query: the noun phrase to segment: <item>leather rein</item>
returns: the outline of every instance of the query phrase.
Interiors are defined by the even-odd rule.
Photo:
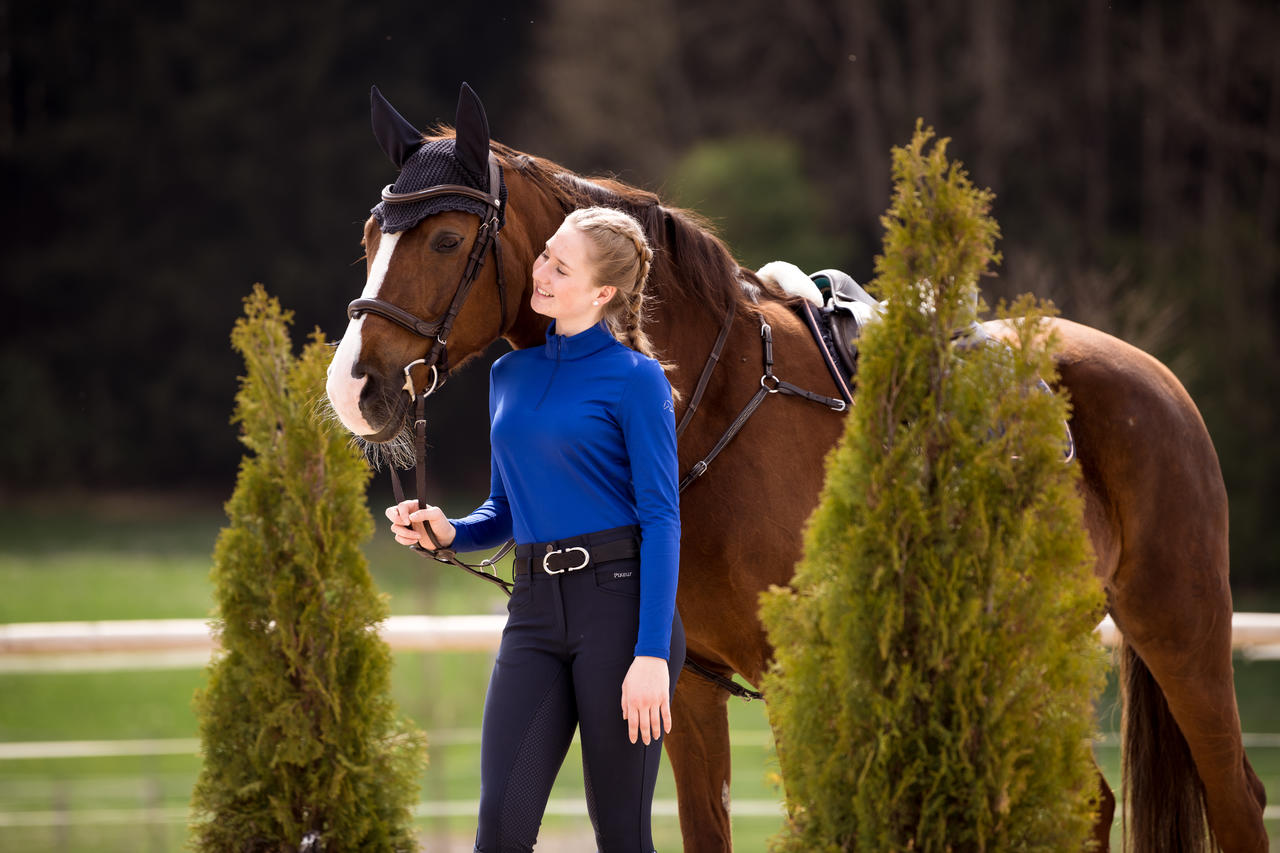
[[[441,373],[448,371],[447,342],[453,325],[484,263],[486,254],[492,249],[500,311],[499,337],[506,331],[507,308],[498,232],[501,227],[501,202],[498,193],[501,183],[501,167],[491,151],[488,160],[489,194],[465,185],[442,184],[411,192],[395,193],[388,184],[380,193],[384,204],[405,204],[443,196],[463,196],[483,202],[486,207],[475,241],[449,307],[439,319],[430,322],[380,298],[359,298],[348,304],[347,315],[354,320],[366,314],[379,316],[415,335],[433,340],[426,355],[407,364],[402,370],[405,380],[403,388],[414,405],[415,477],[419,509],[427,492],[426,473],[426,432],[425,401],[439,387]],[[515,545],[510,540],[498,553],[474,566],[457,559],[456,552],[441,545],[429,522],[423,526],[434,547],[434,551],[415,544],[413,548],[440,561],[454,565],[501,587],[509,596],[513,585],[497,576],[495,564]],[[418,390],[412,375],[414,367],[426,367],[430,377],[430,386]],[[397,470],[392,465],[390,469],[393,493],[398,504],[406,500]]]

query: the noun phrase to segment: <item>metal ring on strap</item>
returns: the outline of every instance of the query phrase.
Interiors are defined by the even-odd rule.
[[[413,367],[427,363],[425,358],[418,358],[403,367],[403,374],[405,378],[405,382],[401,389],[408,393],[411,401],[416,401],[418,394],[414,385],[411,373]],[[439,372],[436,364],[428,364],[431,374],[431,384],[429,388],[422,392],[422,396],[430,396],[436,391],[439,381]]]

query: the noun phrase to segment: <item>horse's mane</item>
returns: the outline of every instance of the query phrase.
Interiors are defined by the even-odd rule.
[[[675,293],[710,310],[718,318],[731,309],[747,308],[756,296],[788,301],[792,298],[738,263],[708,220],[694,212],[663,204],[657,194],[631,186],[612,178],[584,178],[549,160],[526,154],[494,141],[490,145],[504,167],[520,173],[560,205],[566,214],[580,207],[598,205],[618,208],[635,217],[644,229],[655,255],[649,284],[657,298]],[[427,139],[453,138],[453,129],[443,125],[435,127]]]

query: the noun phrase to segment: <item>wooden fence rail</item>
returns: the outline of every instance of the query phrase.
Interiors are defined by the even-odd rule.
[[[27,672],[51,669],[122,669],[145,668],[149,665],[200,665],[216,648],[209,621],[201,619],[23,623],[0,624],[0,672]],[[496,651],[505,619],[503,615],[471,615],[439,616],[392,616],[381,625],[382,636],[395,651],[466,651],[489,652]],[[1235,613],[1233,620],[1233,647],[1254,658],[1280,658],[1280,613]],[[1097,631],[1103,644],[1113,647],[1121,636],[1109,616],[1099,624]]]

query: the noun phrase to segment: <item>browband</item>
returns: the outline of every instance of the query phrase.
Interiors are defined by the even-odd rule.
[[[424,189],[402,193],[397,193],[392,190],[393,184],[386,185],[380,194],[385,203],[397,204],[414,202],[446,195],[459,195],[479,201],[494,208],[495,211],[500,211],[501,203],[499,195],[501,174],[497,159],[491,151],[488,158],[490,194],[469,186],[452,184],[435,185]]]
[[[495,208],[501,207],[499,199],[479,190],[467,186],[446,184],[434,186],[420,190],[402,193],[392,192],[392,184],[388,184],[382,191],[381,197],[384,202],[395,204],[413,202],[445,195],[462,195],[482,202]]]

